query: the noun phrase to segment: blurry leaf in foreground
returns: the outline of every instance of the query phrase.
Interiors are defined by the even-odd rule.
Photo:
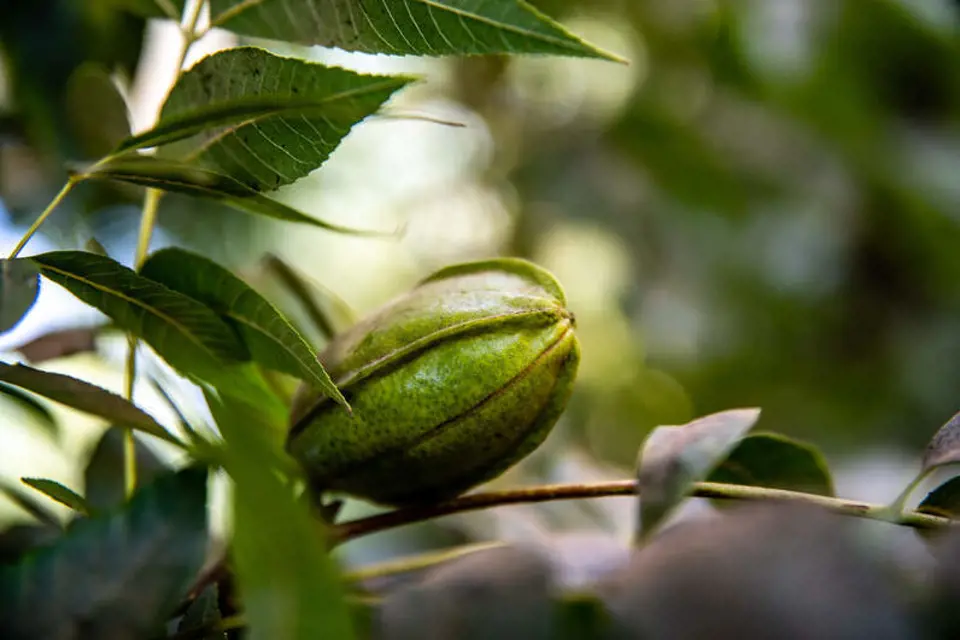
[[[31,308],[35,302],[39,293],[39,271],[35,265],[28,261],[22,260],[6,260],[0,259],[0,334],[13,329],[22,319]]]
[[[116,427],[109,427],[105,431],[93,451],[84,471],[84,487],[85,499],[91,508],[101,511],[117,508],[126,500],[125,477],[124,429]],[[169,470],[165,464],[145,445],[135,437],[135,444],[137,476],[137,488],[146,486],[161,474]]]
[[[761,433],[748,436],[739,442],[726,459],[712,471],[708,478],[710,482],[734,484],[789,490],[828,496],[835,496],[832,478],[822,454],[813,446],[774,433]]]
[[[307,381],[342,406],[349,408],[347,402],[319,361],[315,352],[280,313],[262,296],[230,271],[210,260],[178,248],[162,249],[151,255],[139,270],[141,274],[174,290],[201,302],[234,323],[255,360],[264,366]]]
[[[947,464],[960,462],[960,411],[938,430],[931,440],[926,449],[922,464],[923,470],[928,471],[935,467]]]
[[[239,593],[245,607],[249,640],[312,640],[319,637],[347,640],[354,637],[349,610],[344,602],[344,591],[339,571],[325,548],[321,523],[312,517],[304,503],[296,499],[290,486],[285,486],[272,467],[265,463],[265,452],[277,451],[278,445],[264,429],[257,429],[256,410],[251,407],[247,412],[251,419],[238,422],[226,416],[217,419],[224,438],[223,465],[233,482],[233,559]],[[207,393],[212,414],[224,416],[226,409],[214,394]]]
[[[960,519],[960,476],[948,480],[930,492],[917,507],[918,511],[952,519]]]
[[[30,524],[14,524],[0,531],[0,567],[16,563],[25,554],[33,550],[52,545],[61,536],[62,530],[59,526]]]
[[[91,159],[98,159],[111,153],[121,140],[130,135],[130,124],[125,101],[105,68],[92,63],[85,63],[76,69],[68,80],[65,97],[68,122],[84,156]]]
[[[84,498],[72,490],[60,483],[49,479],[39,478],[22,478],[21,481],[52,499],[83,515],[89,515],[90,509]]]
[[[60,429],[56,419],[46,406],[27,392],[8,384],[0,383],[0,408],[6,402],[14,403],[28,415],[33,423],[42,428],[45,432],[54,437],[59,436]],[[10,420],[10,414],[6,413],[7,420]]]
[[[179,444],[178,440],[150,416],[122,397],[95,385],[66,375],[36,369],[19,364],[15,365],[0,363],[0,381],[18,386],[82,412],[97,416],[116,423],[148,434],[174,444]]]
[[[605,638],[668,638],[682,640],[705,638],[776,638],[780,640],[804,640],[814,638],[843,638],[869,640],[901,640],[921,637],[904,607],[885,555],[876,553],[848,528],[858,524],[815,508],[772,505],[754,505],[726,510],[715,518],[678,524],[637,549],[629,564],[607,578],[597,589],[611,616],[613,632]]]
[[[0,621],[5,639],[138,638],[154,637],[188,589],[203,564],[207,540],[207,470],[192,468],[165,476],[138,492],[124,508],[111,514],[78,521],[55,545],[24,557],[19,563],[0,569]]]
[[[726,411],[703,417],[681,426],[662,426],[655,429],[648,437],[641,451],[638,467],[638,488],[640,495],[640,520],[639,533],[645,536],[650,534],[689,493],[691,485],[706,478],[737,444],[746,432],[753,427],[760,415],[760,409],[741,409]]]
[[[550,559],[534,549],[505,546],[473,553],[440,565],[430,571],[417,583],[399,588],[385,596],[380,609],[374,637],[384,640],[417,640],[421,638],[456,638],[466,640],[477,640],[493,638],[522,638],[530,640],[547,640],[551,638],[554,611],[551,596],[553,574]]]

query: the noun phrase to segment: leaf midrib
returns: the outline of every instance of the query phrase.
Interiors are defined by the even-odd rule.
[[[560,38],[522,28],[506,23],[497,22],[491,19],[445,5],[432,0],[406,0],[411,2],[415,2],[459,16],[468,18],[487,25],[561,47],[573,51],[577,51],[582,49]],[[244,0],[223,12],[211,20],[211,27],[221,26],[226,22],[252,8],[265,3],[271,0]],[[526,2],[521,0],[516,3],[518,8],[523,9],[538,17],[538,13]]]
[[[161,311],[123,293],[59,268],[41,262],[42,269],[48,269],[63,276],[73,279],[106,294],[111,295],[140,308],[166,321],[181,333],[186,339],[199,347],[219,363],[224,363],[223,359],[207,347],[205,343],[194,335],[189,329],[174,318]],[[156,283],[157,286],[162,287],[161,283]],[[170,295],[176,295],[171,290]]]

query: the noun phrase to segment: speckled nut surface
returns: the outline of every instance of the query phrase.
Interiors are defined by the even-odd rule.
[[[379,503],[397,506],[446,500],[497,476],[541,445],[565,407],[578,368],[579,352],[572,315],[566,308],[563,290],[551,274],[528,262],[516,259],[497,259],[451,266],[436,273],[334,339],[319,357],[350,403],[353,416],[308,387],[300,387],[291,412],[287,449],[304,467],[314,487],[342,492]]]

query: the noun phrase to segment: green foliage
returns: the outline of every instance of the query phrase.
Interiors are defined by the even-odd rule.
[[[347,409],[349,405],[318,361],[315,352],[269,302],[229,271],[206,258],[172,247],[153,254],[140,268],[141,275],[201,302],[233,324],[255,360],[262,365],[305,380]]]
[[[188,469],[164,477],[137,493],[131,502],[115,512],[79,521],[53,546],[25,556],[17,564],[0,568],[0,617],[4,626],[4,637],[13,638],[145,637],[157,632],[183,596],[202,565],[206,543],[207,523],[206,505],[207,473],[202,469]]]
[[[832,478],[822,454],[813,446],[773,433],[756,433],[748,436],[739,442],[723,462],[710,473],[707,481],[782,489],[827,496],[835,495]]]
[[[108,425],[83,469],[83,495],[49,478],[24,478],[22,482],[72,510],[65,521],[38,495],[0,477],[0,493],[37,522],[0,529],[0,635],[4,638],[431,638],[956,637],[960,540],[951,526],[960,514],[960,480],[950,477],[910,511],[905,502],[930,473],[960,462],[960,413],[936,432],[915,479],[890,506],[836,498],[831,473],[816,447],[776,434],[749,435],[759,409],[730,410],[648,432],[638,457],[637,481],[458,494],[502,472],[539,445],[565,406],[579,354],[565,297],[552,275],[523,261],[495,260],[506,272],[477,284],[476,264],[442,270],[413,290],[419,307],[357,320],[348,307],[275,256],[265,265],[330,344],[323,358],[251,277],[176,246],[148,254],[153,228],[177,209],[231,253],[236,246],[216,231],[216,204],[251,214],[262,230],[304,229],[382,237],[315,218],[271,196],[321,168],[350,133],[415,83],[411,76],[363,74],[310,60],[296,43],[393,56],[473,56],[450,64],[447,91],[486,123],[483,132],[509,160],[476,170],[491,189],[508,177],[521,205],[508,250],[545,253],[538,231],[582,218],[606,221],[611,239],[641,272],[596,311],[602,334],[645,322],[623,312],[646,293],[669,291],[696,316],[698,348],[653,356],[664,371],[636,364],[637,344],[615,344],[593,385],[631,408],[627,427],[637,443],[663,415],[728,406],[727,399],[750,397],[788,433],[822,423],[901,428],[904,405],[955,402],[957,284],[960,278],[952,160],[960,91],[955,24],[888,0],[867,11],[847,0],[799,26],[790,63],[759,55],[767,3],[708,2],[694,11],[657,2],[536,2],[553,15],[618,13],[599,21],[644,53],[621,97],[614,85],[586,122],[588,94],[566,104],[550,91],[600,86],[601,66],[525,66],[509,53],[619,61],[522,0],[52,0],[40,7],[14,2],[0,4],[0,48],[10,93],[0,94],[0,194],[13,213],[44,208],[17,193],[63,189],[0,264],[0,335],[18,326],[35,303],[41,276],[107,316],[129,338],[125,398],[76,377],[0,362],[0,395],[50,434],[67,430],[34,395],[102,419]],[[450,551],[345,573],[331,548],[373,532],[492,505],[639,493],[639,521],[632,548],[613,539],[564,548],[558,535],[543,535],[537,545]],[[136,85],[146,18],[177,21],[185,43],[179,59],[213,27],[239,35],[240,46],[210,54],[176,75],[151,127],[132,135],[126,97]],[[133,269],[92,240],[85,249],[17,256],[70,192],[69,241],[103,231],[84,214],[139,200],[147,189]],[[901,593],[925,568],[891,566],[825,512],[913,527],[928,536],[934,561],[922,589]],[[101,326],[45,335],[17,349],[32,365],[93,351]],[[224,557],[209,558],[207,485],[212,471],[224,472],[231,486]],[[190,438],[184,445],[132,396],[146,374]],[[665,525],[687,498],[788,503],[712,511],[707,520]],[[345,522],[331,488],[402,508]],[[561,438],[591,446],[589,391],[576,401]],[[170,379],[201,386],[207,407],[184,403],[154,355],[174,369]],[[790,255],[812,251],[807,234],[841,248],[804,261],[823,269],[810,276]],[[139,437],[142,433],[176,446],[181,458],[167,466]],[[206,408],[217,426],[200,434],[190,422]],[[689,290],[674,285],[674,262],[683,263]],[[542,74],[530,97],[524,74]],[[778,216],[781,208],[814,212],[812,216]],[[264,39],[288,57],[250,45]],[[303,381],[292,412],[286,401]]]

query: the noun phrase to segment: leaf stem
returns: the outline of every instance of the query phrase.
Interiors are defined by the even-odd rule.
[[[545,502],[562,500],[637,495],[636,481],[626,480],[591,484],[546,485],[535,487],[472,494],[441,504],[408,507],[339,524],[333,527],[332,544],[337,545],[371,534],[448,515],[499,506]],[[706,498],[749,501],[774,501],[817,506],[836,514],[876,520],[890,521],[888,506],[791,491],[750,486],[703,482],[694,485],[691,496]],[[950,519],[914,511],[905,511],[892,519],[893,523],[919,529],[935,529],[950,525]]]
[[[76,184],[77,181],[72,175],[66,182],[59,192],[25,233],[21,238],[10,254],[8,259],[12,259],[16,258],[36,232],[57,207],[64,199]]]
[[[125,428],[123,442],[125,493],[128,499],[132,498],[137,486],[136,445],[134,432],[133,428]],[[132,334],[128,334],[128,353],[125,370],[125,398],[133,404],[133,397],[136,375],[137,338]]]

